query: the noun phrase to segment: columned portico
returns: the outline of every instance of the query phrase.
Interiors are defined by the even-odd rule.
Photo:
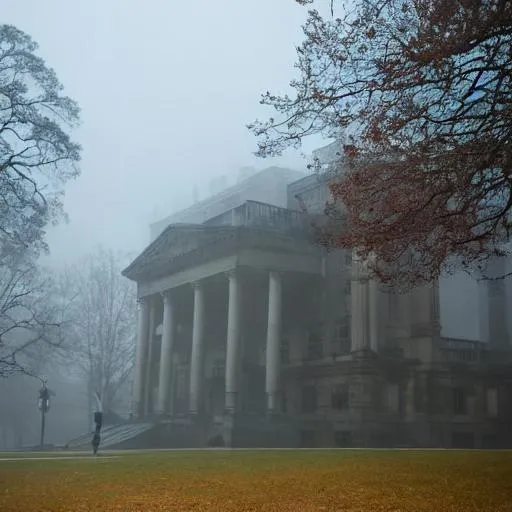
[[[133,412],[145,420],[134,430],[142,448],[147,443],[164,447],[198,447],[222,445],[232,447],[324,447],[333,446],[362,447],[450,445],[470,442],[470,429],[478,447],[510,446],[510,438],[496,426],[510,427],[501,405],[508,397],[509,355],[492,351],[492,347],[476,341],[448,339],[440,335],[438,285],[422,287],[404,295],[375,281],[370,268],[373,260],[338,252],[324,261],[324,251],[311,241],[310,216],[252,200],[214,217],[206,202],[198,219],[205,219],[204,224],[170,224],[122,273],[136,283],[140,299],[133,391]],[[499,304],[494,308],[497,342],[506,322]],[[313,184],[296,188],[298,195],[307,198]],[[451,401],[437,398],[442,390]],[[506,366],[498,367],[496,357],[502,358]],[[466,415],[462,423],[455,413]],[[239,204],[238,194],[229,197]],[[170,417],[153,417],[154,412]]]
[[[280,346],[281,336],[281,325],[282,287],[281,276],[276,272],[270,272],[269,277],[268,319],[266,347],[266,383],[267,411],[271,413],[278,412],[279,408],[280,374],[281,360]]]
[[[134,377],[133,390],[133,405],[132,410],[135,415],[140,416],[143,414],[144,389],[145,375],[145,363],[148,341],[149,317],[149,310],[147,298],[142,298],[138,300],[138,330],[136,350],[136,356]]]
[[[163,314],[162,337],[159,380],[157,412],[161,414],[165,414],[169,412],[170,398],[172,392],[171,388],[172,376],[172,363],[173,365],[172,355],[174,332],[174,316],[171,292],[165,292],[162,294],[163,300]]]
[[[225,406],[226,412],[231,413],[235,412],[237,405],[238,392],[237,371],[240,331],[240,285],[238,273],[234,270],[227,273],[229,284],[228,315],[227,334],[226,366],[225,381]]]
[[[202,282],[198,281],[193,283],[194,297],[193,328],[191,356],[190,379],[190,393],[189,410],[191,414],[195,414],[199,413],[202,382],[203,362],[204,317],[204,287]]]
[[[272,231],[268,233],[243,226],[230,233],[225,227],[180,227],[171,227],[156,244],[165,243],[169,248],[169,258],[176,250],[175,259],[161,258],[152,253],[142,254],[127,271],[138,282],[138,293],[145,298],[141,305],[134,398],[139,416],[158,414],[171,414],[175,420],[183,420],[187,414],[202,416],[193,423],[217,425],[224,410],[224,424],[245,422],[245,414],[281,411],[281,396],[282,280],[284,271],[295,275],[320,275],[321,267],[316,248],[311,248],[309,242]],[[216,247],[216,251],[205,253],[195,249],[205,243]],[[242,282],[254,287],[254,293],[243,295]],[[143,262],[147,258],[154,260],[152,265]],[[265,361],[260,359],[266,346]],[[185,257],[190,252],[191,262]]]
[[[366,350],[371,348],[370,339],[370,289],[368,275],[363,261],[354,256],[353,265],[351,291],[351,352]]]

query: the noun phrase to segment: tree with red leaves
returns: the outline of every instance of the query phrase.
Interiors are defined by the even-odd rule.
[[[333,5],[326,17],[312,9],[304,27],[305,41],[297,48],[299,77],[290,84],[295,90],[294,97],[265,94],[260,102],[276,109],[279,118],[248,125],[259,140],[259,156],[279,155],[285,148],[299,146],[305,136],[318,133],[341,142],[339,157],[329,177],[333,201],[326,212],[338,222],[343,213],[344,229],[332,229],[321,239],[328,247],[356,247],[361,257],[369,258],[370,269],[382,282],[418,285],[435,280],[455,261],[467,269],[485,271],[486,261],[505,254],[512,227],[512,2],[507,0],[358,0],[338,19]],[[302,4],[315,2],[311,0],[296,0]]]

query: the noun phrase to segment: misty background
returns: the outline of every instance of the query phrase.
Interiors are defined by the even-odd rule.
[[[235,183],[241,167],[261,169],[273,164],[306,171],[305,156],[323,141],[310,139],[304,148],[271,161],[255,158],[256,142],[245,124],[270,114],[259,103],[259,96],[266,91],[287,92],[296,55],[294,46],[301,41],[301,26],[308,12],[291,0],[226,0],[216,1],[120,0],[73,2],[66,0],[1,0],[2,23],[15,25],[39,44],[38,54],[55,70],[65,92],[81,106],[81,125],[72,135],[83,147],[80,177],[65,186],[64,209],[70,220],[46,231],[51,253],[40,262],[58,273],[76,264],[102,246],[115,253],[135,255],[149,243],[149,224],[210,195],[215,181],[227,187]],[[91,425],[90,397],[83,376],[66,369],[66,360],[41,361],[41,370],[48,378],[48,386],[56,392],[46,422],[46,444],[61,444],[87,431]],[[0,445],[3,449],[34,445],[39,443],[40,414],[36,406],[40,381],[25,375],[16,375],[0,383],[1,430]],[[128,382],[118,394],[116,410],[128,412],[131,390]]]
[[[78,102],[82,110],[82,124],[73,137],[83,145],[82,176],[66,186],[64,205],[70,222],[47,230],[51,253],[47,263],[54,266],[73,262],[99,244],[125,252],[138,252],[148,243],[150,223],[192,204],[195,186],[198,200],[209,195],[210,181],[224,175],[232,185],[240,167],[253,166],[259,169],[271,164],[252,155],[257,143],[244,125],[259,117],[263,118],[269,113],[259,103],[260,94],[267,90],[282,92],[287,90],[295,57],[295,44],[301,41],[301,27],[308,11],[291,0],[222,0],[218,1],[120,0],[73,2],[66,0],[2,0],[2,21],[16,26],[30,35],[40,46],[38,53],[56,72],[68,95]],[[291,152],[282,158],[272,160],[273,164],[305,170],[305,162],[299,152]],[[315,147],[315,141],[307,141],[306,153]]]
[[[266,119],[271,113],[259,104],[259,96],[268,90],[279,95],[288,91],[296,56],[295,45],[300,43],[307,10],[292,0],[172,0],[90,0],[84,3],[67,0],[0,0],[2,23],[11,24],[30,35],[39,45],[38,53],[55,72],[65,88],[64,93],[80,103],[82,124],[72,135],[83,147],[80,178],[65,185],[64,208],[70,222],[47,228],[50,253],[42,262],[57,271],[75,264],[101,246],[120,254],[136,255],[149,243],[149,225],[210,195],[212,182],[225,176],[225,187],[235,183],[240,169],[249,165],[259,170],[274,164],[306,172],[306,155],[327,142],[315,137],[307,139],[301,151],[290,151],[282,157],[264,161],[255,157],[256,141],[245,125],[257,118]],[[87,389],[82,378],[61,374],[62,360],[53,365],[48,384],[57,393],[47,418],[47,443],[61,443],[83,433],[91,423]],[[36,407],[39,381],[22,375],[1,382],[0,407],[4,420],[10,414],[11,429],[0,437],[0,446],[38,444],[39,413]],[[479,330],[478,284],[460,275],[441,299],[443,312],[452,322],[444,325],[444,335],[474,338]],[[125,386],[118,405],[119,411],[129,410],[130,388]],[[462,311],[456,298],[462,290],[469,303]],[[9,401],[15,391],[19,400]]]

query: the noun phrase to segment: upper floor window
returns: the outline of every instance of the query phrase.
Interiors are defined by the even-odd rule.
[[[389,412],[394,413],[400,413],[400,390],[399,385],[395,383],[392,383],[387,385],[387,398],[388,408]]]
[[[350,353],[350,319],[348,316],[336,322],[332,343],[333,341],[333,353],[336,355],[344,355]]]
[[[347,409],[349,406],[349,390],[347,384],[341,383],[343,384],[338,384],[334,386],[331,391],[331,405],[332,409],[341,410]]]
[[[317,391],[316,387],[311,385],[312,386],[305,386],[302,390],[302,413],[312,413],[316,412],[317,408]]]
[[[177,367],[176,388],[176,394],[179,399],[183,399],[186,398],[188,390],[187,382],[188,380],[188,369],[185,365],[181,365]]]
[[[307,351],[307,358],[310,360],[322,359],[323,355],[323,324],[318,324],[311,329],[309,333]]]
[[[289,340],[287,336],[283,336],[281,340],[281,364],[285,364],[289,363]]]
[[[400,316],[400,310],[399,295],[392,290],[388,292],[389,315],[390,320],[394,321],[398,321]]]
[[[467,403],[467,394],[465,389],[459,388],[454,388],[452,392],[453,394],[453,408],[454,414],[463,415],[467,414],[468,410]]]
[[[488,388],[486,394],[486,405],[487,415],[490,417],[498,417],[498,392],[497,388]]]

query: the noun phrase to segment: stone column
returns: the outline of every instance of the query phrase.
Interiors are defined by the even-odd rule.
[[[369,281],[367,272],[364,263],[354,255],[353,262],[351,290],[351,352],[366,350],[370,348],[369,315]]]
[[[225,407],[226,411],[231,413],[235,412],[237,405],[238,386],[237,379],[237,371],[240,331],[240,287],[239,278],[234,270],[228,273],[229,287],[229,297],[228,314],[227,337],[226,363],[225,386]]]
[[[410,299],[411,305],[411,335],[414,337],[429,337],[438,334],[440,326],[439,299],[439,291],[438,282],[418,287],[412,290]]]
[[[163,324],[160,365],[157,412],[163,414],[169,412],[170,399],[172,379],[172,355],[174,331],[173,310],[172,298],[170,292],[166,292],[162,294],[163,296]]]
[[[201,282],[193,282],[194,294],[193,333],[192,338],[192,346],[190,376],[190,388],[189,411],[192,414],[196,414],[199,412],[201,392],[203,364],[204,313],[204,290]]]
[[[370,280],[369,285],[369,306],[370,314],[369,312],[370,332],[370,347],[374,352],[378,352],[379,342],[379,331],[380,327],[379,323],[380,317],[380,306],[379,287],[378,282],[374,280]]]
[[[154,332],[155,330],[155,308],[152,297],[148,299],[149,315],[149,321],[148,344],[147,356],[145,372],[145,400],[144,407],[145,415],[149,415],[154,406],[152,402],[153,398],[153,357]]]
[[[282,290],[281,276],[276,272],[270,272],[269,279],[268,321],[266,347],[266,383],[267,411],[272,413],[279,411],[279,403],[281,355],[281,328]]]
[[[414,421],[415,417],[415,378],[414,374],[411,374],[406,382],[406,386],[404,392],[404,396],[405,408],[404,406],[405,419],[408,423]]]
[[[148,303],[146,298],[140,298],[138,301],[138,329],[135,366],[133,386],[133,402],[132,411],[137,416],[142,416],[144,411],[145,381],[145,368],[148,340],[149,318],[149,310]]]

